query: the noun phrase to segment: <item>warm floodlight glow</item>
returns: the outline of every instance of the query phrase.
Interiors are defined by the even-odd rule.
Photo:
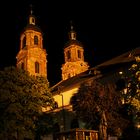
[[[119,71],[119,74],[122,75],[124,73],[121,71]]]

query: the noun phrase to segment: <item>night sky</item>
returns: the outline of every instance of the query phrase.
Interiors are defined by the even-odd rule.
[[[47,51],[48,67],[48,79],[51,84],[52,85],[56,83],[61,80],[61,66],[64,62],[63,48],[65,44],[68,40],[68,33],[70,30],[70,21],[74,22],[73,23],[74,29],[77,33],[77,39],[83,44],[85,52],[85,61],[89,63],[90,67],[94,67],[94,66],[130,50],[140,46],[140,11],[139,4],[130,2],[125,3],[113,2],[114,3],[106,2],[95,2],[91,0],[70,0],[31,0],[20,0],[17,2],[11,3],[14,1],[8,2],[6,1],[0,4],[0,13],[1,35],[0,39],[1,43],[0,48],[0,70],[7,66],[16,65],[16,56],[19,50],[19,42],[20,34],[22,30],[26,25],[28,16],[30,13],[30,5],[32,4],[33,13],[36,17],[36,21],[38,26],[40,27],[44,34],[43,33],[44,41],[43,39],[44,47]]]

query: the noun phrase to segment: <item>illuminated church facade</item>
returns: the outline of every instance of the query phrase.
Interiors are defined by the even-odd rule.
[[[22,32],[20,36],[20,49],[16,57],[17,61],[17,67],[20,68],[21,68],[27,71],[32,75],[38,76],[42,76],[47,78],[47,53],[45,49],[43,47],[43,34],[41,30],[36,24],[36,20],[35,16],[31,13],[29,16],[28,24],[27,25]],[[84,49],[79,41],[77,41],[76,37],[76,33],[73,29],[73,26],[71,26],[71,30],[69,33],[69,40],[65,46],[64,49],[64,54],[65,62],[62,66],[61,71],[62,69],[62,80],[65,80],[78,74],[87,70],[88,70],[89,66],[88,66],[87,62],[84,61]]]
[[[16,57],[17,61],[16,66],[27,71],[32,75],[37,76],[42,76],[46,78],[47,78],[48,73],[47,72],[47,53],[45,49],[43,47],[43,33],[40,28],[36,25],[36,19],[32,12],[32,10],[28,18],[28,22],[26,26],[23,30],[20,35],[20,41],[19,52],[18,52]],[[76,33],[74,30],[72,24],[71,26],[69,34],[68,32],[69,40],[65,45],[64,48],[64,63],[61,68],[62,74],[61,73],[62,80],[57,84],[52,87],[51,90],[56,103],[57,103],[57,107],[54,112],[59,112],[64,108],[72,112],[72,109],[70,103],[70,99],[74,92],[78,90],[77,85],[75,88],[75,86],[65,91],[62,90],[61,86],[57,86],[57,92],[53,91],[55,86],[59,85],[59,83],[64,83],[68,81],[72,78],[88,70],[90,68],[89,67],[88,63],[84,61],[84,49],[82,43],[77,40],[76,37]],[[69,119],[68,120],[68,121],[64,120],[64,115],[63,117],[61,113],[59,115],[58,116],[60,131],[68,130],[71,129],[71,124],[70,124],[74,117],[71,113],[69,114],[65,114],[65,118]],[[45,110],[43,111],[47,111],[49,110]]]
[[[38,26],[37,28],[35,18],[32,14],[32,11],[31,14],[29,17],[28,23],[26,27],[24,29],[20,36],[20,49],[16,57],[17,61],[17,67],[20,68],[21,68],[27,71],[32,75],[38,76],[42,76],[47,78],[47,54],[45,49],[43,49],[43,35],[41,30]]]
[[[90,69],[88,63],[84,59],[84,48],[81,42],[76,39],[76,34],[72,25],[69,34],[68,32],[69,37],[69,41],[65,44],[64,49],[64,63],[61,68],[62,74],[61,73],[62,80],[52,87],[51,86],[51,91],[55,100],[57,104],[57,108],[53,112],[58,118],[58,124],[60,128],[60,132],[69,130],[73,128],[73,127],[84,128],[84,124],[77,119],[74,113],[72,113],[72,107],[70,104],[71,97],[77,92],[80,86],[84,82],[89,82],[95,79],[100,78],[104,84],[110,83],[108,85],[111,90],[116,88],[114,86],[119,77],[119,71],[121,71],[122,67],[128,66],[128,63],[134,61],[135,57],[128,57],[131,52],[126,52],[126,53],[108,61]],[[47,53],[43,46],[43,34],[40,28],[36,24],[36,19],[32,12],[29,16],[27,25],[21,33],[20,38],[20,44],[19,51],[16,57],[17,61],[17,67],[28,71],[31,75],[40,76],[47,78],[48,73],[47,72]],[[95,139],[96,133],[89,132],[87,139],[89,135]],[[140,53],[139,47],[134,53]],[[61,110],[65,110],[65,114],[60,113]],[[52,137],[48,137],[49,140],[53,139]]]

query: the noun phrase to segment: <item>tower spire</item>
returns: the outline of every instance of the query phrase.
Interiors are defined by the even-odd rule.
[[[65,62],[62,66],[61,68],[62,72],[62,80],[66,80],[67,79],[83,72],[87,70],[88,70],[88,63],[84,61],[84,50],[83,46],[76,38],[76,32],[74,31],[72,21],[70,21],[70,31],[68,33],[69,37],[69,41],[66,44],[64,50],[64,58]]]
[[[31,3],[30,5],[30,13],[32,16],[33,12],[33,7]]]
[[[20,68],[21,68],[27,71],[32,75],[37,76],[42,76],[47,78],[47,54],[45,49],[43,49],[43,33],[39,27],[35,25],[35,17],[33,14],[32,5],[29,5],[29,9],[30,8],[28,12],[29,12],[27,24],[25,28],[23,30],[20,35],[20,49],[16,57],[17,61],[17,67]]]
[[[73,28],[74,28],[73,25],[72,21],[70,21],[70,28],[69,39],[72,40],[76,40],[76,33]]]
[[[30,7],[30,11],[29,20],[29,24],[35,25],[35,17],[33,15],[33,7],[31,3]]]
[[[73,23],[71,19],[70,24],[70,28],[72,32],[73,30]]]

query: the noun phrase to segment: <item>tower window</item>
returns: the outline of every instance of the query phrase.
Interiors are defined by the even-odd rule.
[[[72,77],[70,76],[72,75],[68,74],[68,78]]]
[[[26,46],[26,37],[24,37],[22,43],[22,48],[23,50]]]
[[[38,45],[38,36],[35,35],[34,38],[34,44],[37,45]]]
[[[32,23],[35,23],[35,19],[33,17],[32,19]]]
[[[25,70],[24,69],[24,63],[22,61],[21,65],[21,69]]]
[[[39,63],[37,62],[35,62],[35,73],[39,73]]]
[[[29,23],[33,25],[35,25],[35,18],[31,16],[29,18]]]
[[[78,52],[78,58],[81,58],[81,53],[79,49]]]
[[[71,58],[70,51],[67,51],[67,58],[70,59]]]
[[[72,40],[76,40],[76,36],[74,32],[71,33],[71,38]]]

